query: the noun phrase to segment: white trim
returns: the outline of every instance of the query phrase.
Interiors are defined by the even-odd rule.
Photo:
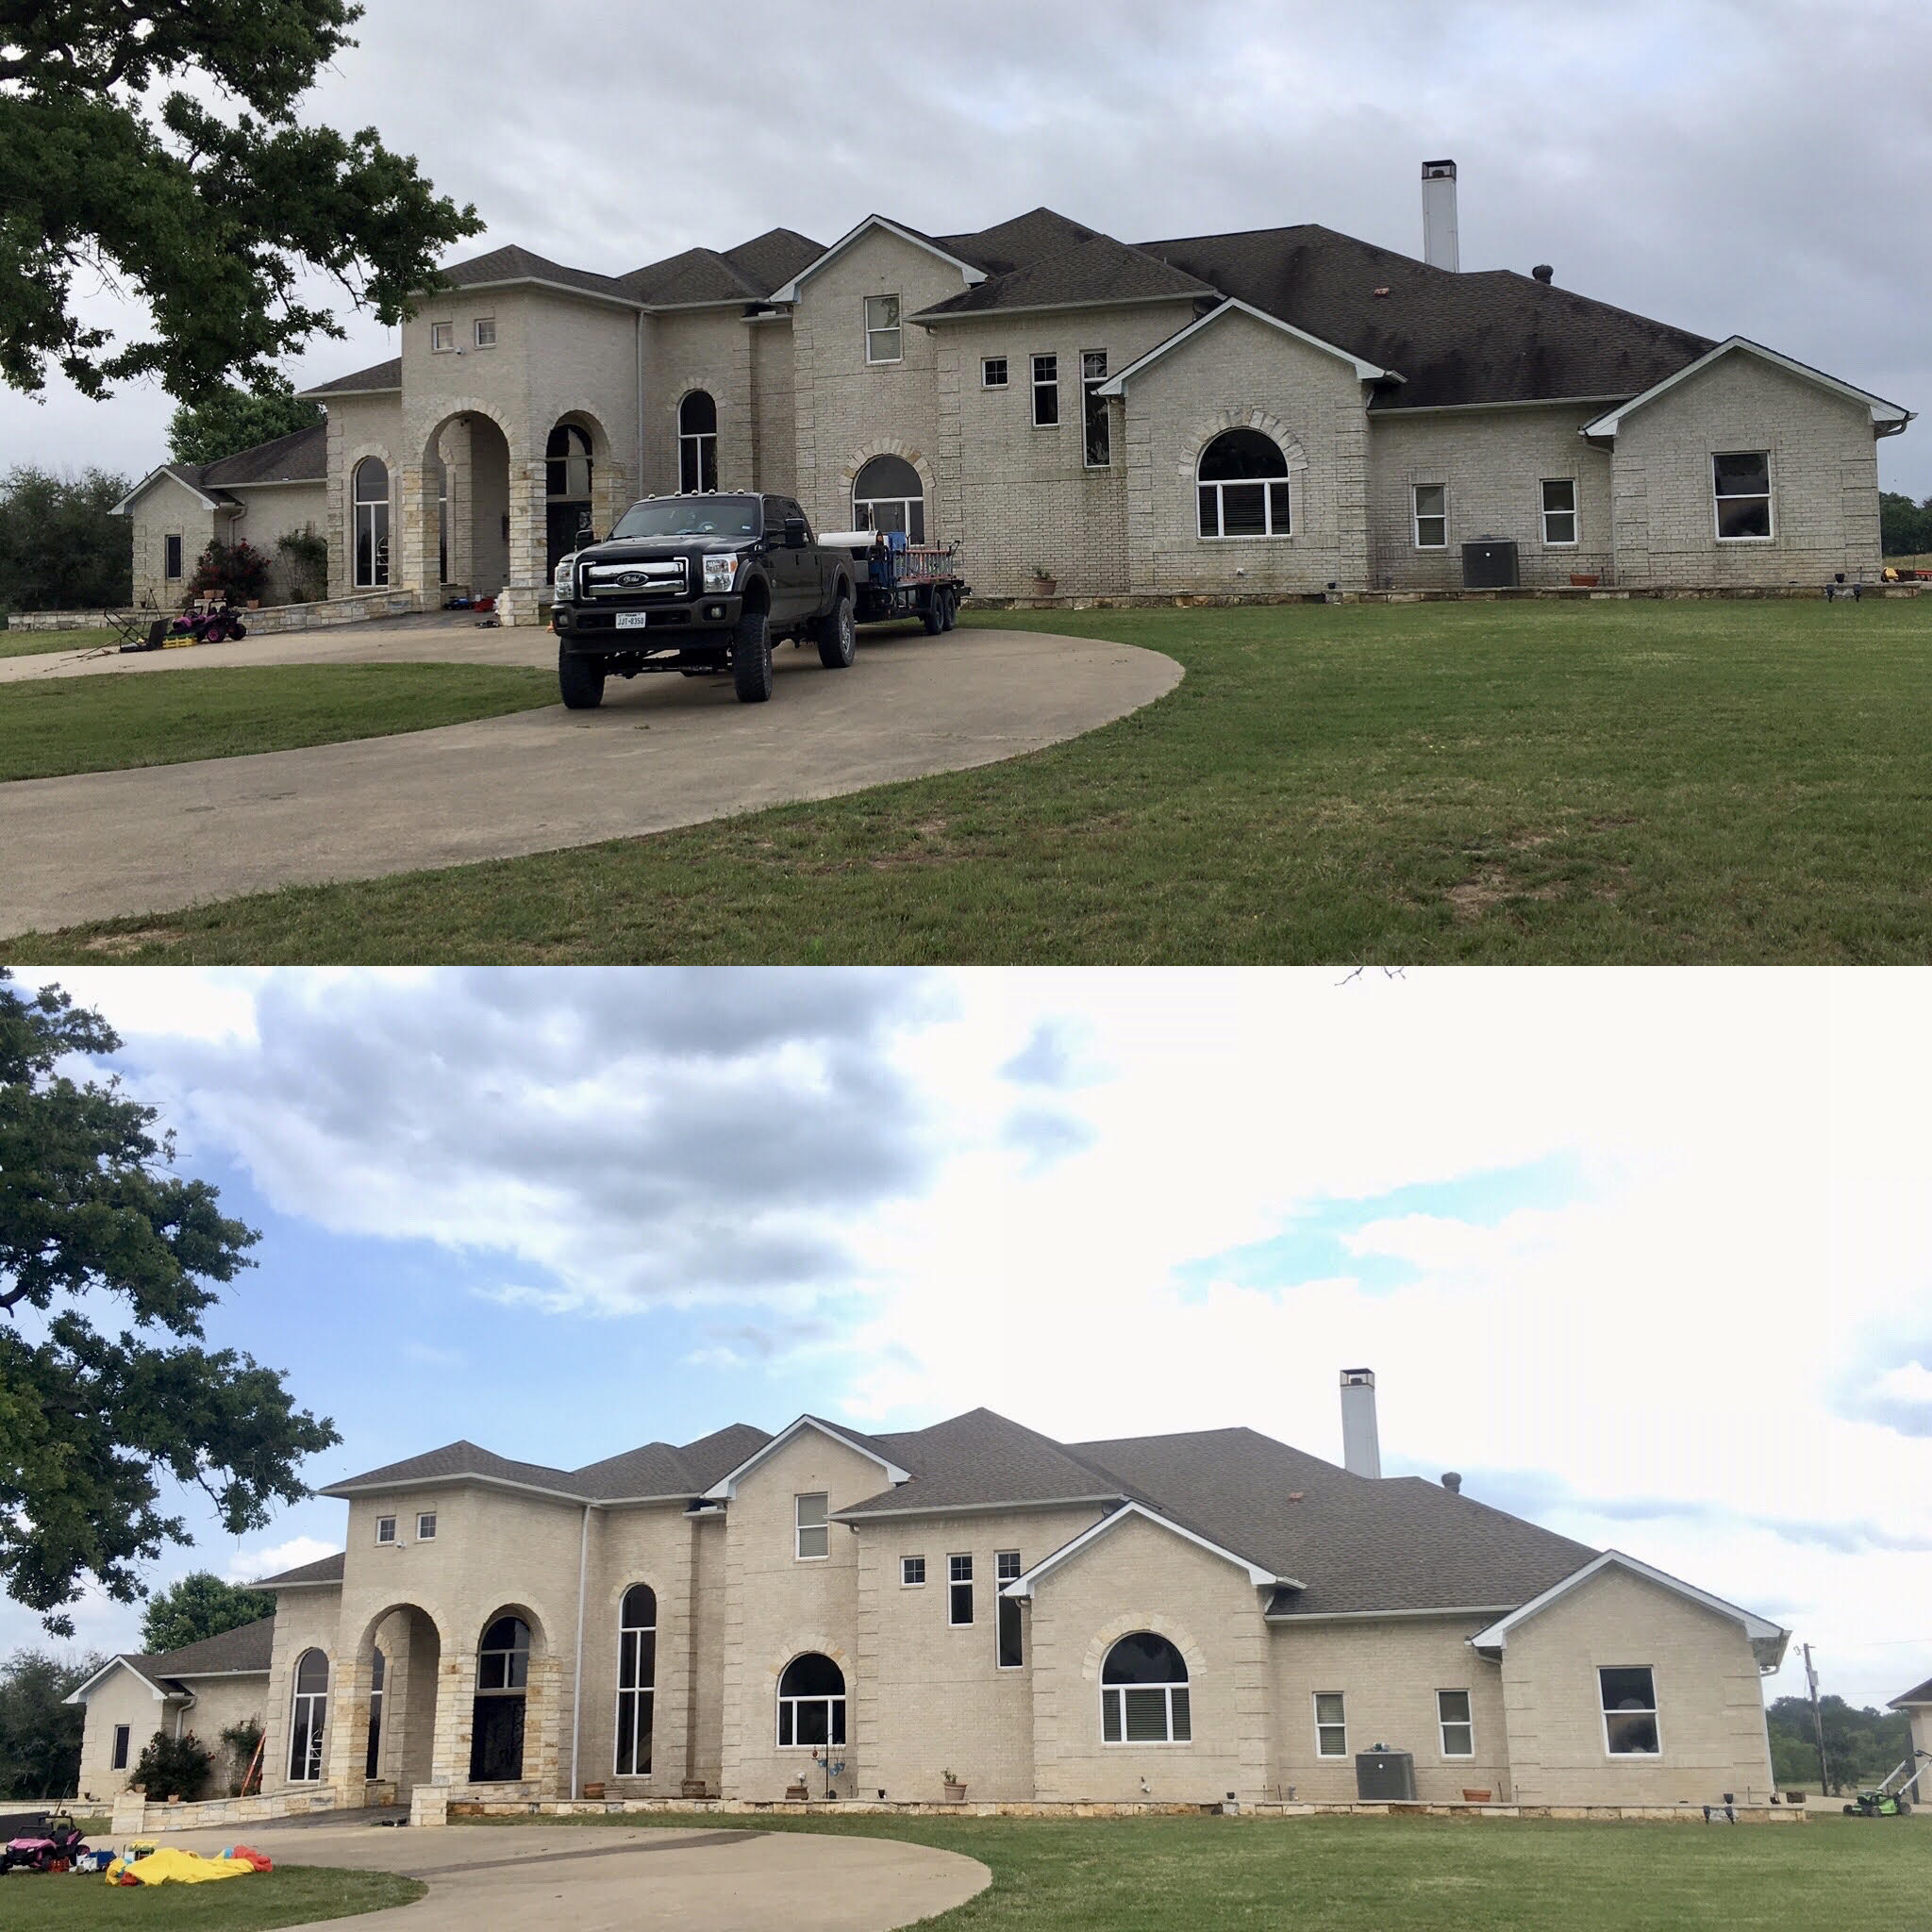
[[[1451,547],[1449,528],[1451,493],[1449,484],[1445,483],[1412,483],[1410,489],[1413,548],[1419,553],[1448,552]],[[1420,526],[1424,517],[1419,505],[1419,491],[1425,490],[1441,490],[1442,504],[1440,519],[1444,528],[1441,543],[1425,544],[1421,541]],[[1438,513],[1431,512],[1429,518],[1431,522],[1439,521]]]
[[[972,1552],[948,1552],[947,1560],[948,1629],[965,1629],[973,1627],[975,1622],[974,1591],[976,1580],[973,1572],[974,1557]],[[954,1591],[963,1587],[968,1592],[967,1600],[969,1614],[964,1620],[956,1618]],[[964,1577],[955,1574],[954,1566],[962,1562],[968,1567]],[[1001,1593],[995,1578],[995,1597]]]
[[[1446,1762],[1461,1762],[1474,1760],[1477,1757],[1474,1713],[1473,1687],[1440,1688],[1436,1691],[1439,1756]],[[1467,1729],[1470,1735],[1470,1749],[1464,1753],[1452,1753],[1447,1749],[1444,1734],[1453,1723],[1457,1727]],[[1464,1699],[1469,1714],[1466,1720],[1450,1721],[1442,1717],[1441,1699],[1445,1696],[1459,1696]]]
[[[1032,1598],[1040,1580],[1086,1546],[1131,1518],[1138,1517],[1165,1529],[1202,1549],[1246,1571],[1252,1584],[1258,1588],[1285,1587],[1299,1590],[1306,1587],[1297,1579],[1280,1576],[1137,1502],[1129,1501],[1069,1541],[995,1593],[1021,1598]]]
[[[298,398],[319,400],[325,407],[329,397],[400,394],[403,387],[400,381],[394,384],[362,389],[348,389],[327,386],[297,392]]]
[[[876,228],[885,230],[959,270],[969,287],[988,279],[985,272],[947,253],[928,239],[900,226],[889,219],[875,213],[865,218],[789,282],[767,298],[773,304],[796,304],[802,285],[869,231]]]
[[[1777,520],[1775,508],[1775,484],[1773,470],[1773,450],[1712,450],[1707,453],[1712,494],[1714,541],[1723,544],[1770,544],[1777,541]],[[1751,491],[1726,496],[1718,494],[1717,464],[1724,456],[1751,456],[1762,458],[1767,487],[1761,494],[1769,528],[1763,536],[1749,535],[1724,536],[1723,529],[1723,504],[1727,503],[1752,503],[1759,500],[1759,492]]]
[[[1504,1605],[1491,1605],[1304,1614],[1291,1611],[1264,1613],[1265,1621],[1277,1624],[1321,1624],[1348,1622],[1409,1620],[1438,1618],[1461,1618],[1505,1614],[1514,1607]]]
[[[1406,420],[1409,418],[1489,411],[1516,410],[1624,404],[1631,399],[1625,391],[1612,394],[1501,400],[1455,405],[1427,405],[1407,406],[1382,403],[1372,409],[1372,415],[1382,420]]]
[[[1895,434],[1915,419],[1915,413],[1737,334],[1732,336],[1640,394],[1582,426],[1579,435],[1614,438],[1624,419],[1731,353],[1741,350],[1807,381],[1869,406],[1874,425],[1881,434]]]
[[[995,1672],[1024,1670],[1026,1646],[1023,1628],[1020,1634],[1021,1657],[1017,1663],[1008,1664],[1002,1659],[1002,1620],[1008,1603],[1012,1602],[1014,1617],[1020,1616],[1019,1600],[1006,1598],[1002,1593],[1003,1584],[1016,1579],[1024,1571],[1021,1552],[1014,1550],[995,1551],[993,1626]],[[1009,1557],[1017,1567],[1010,1578],[1002,1573],[1002,1560]]]
[[[228,508],[207,494],[200,486],[191,481],[170,463],[158,466],[138,484],[118,503],[107,512],[111,515],[125,515],[130,513],[130,506],[158,479],[164,475],[190,491],[209,510],[218,511]]]
[[[1124,1499],[1118,1490],[1106,1494],[960,1504],[938,1504],[891,1509],[833,1511],[835,1520],[844,1523],[905,1521],[908,1523],[933,1517],[965,1516],[1091,1506],[1117,1507]]]
[[[868,368],[899,366],[905,361],[904,351],[905,322],[902,297],[896,293],[863,296],[862,301],[863,329],[865,347],[865,364]],[[899,353],[891,357],[874,357],[873,353],[873,336],[886,334],[896,336],[899,341]],[[892,324],[874,326],[871,320],[873,304],[891,302],[899,319]]]
[[[434,1509],[425,1511],[420,1510],[416,1512],[416,1542],[421,1543],[437,1540],[438,1528],[437,1520],[440,1513]],[[425,1519],[431,1524],[431,1527],[425,1535],[423,1525]]]
[[[1599,1705],[1605,1757],[1614,1761],[1636,1759],[1661,1759],[1665,1755],[1662,1743],[1659,1695],[1656,1681],[1657,1673],[1654,1664],[1640,1665],[1599,1665],[1595,1667],[1599,1681]],[[1652,1697],[1649,1707],[1643,1710],[1612,1712],[1604,1704],[1603,1674],[1607,1670],[1624,1671],[1642,1670],[1650,1678]],[[1655,1749],[1648,1751],[1616,1751],[1609,1744],[1607,1720],[1611,1714],[1650,1717],[1656,1742]]]
[[[828,1491],[794,1492],[794,1562],[828,1561],[830,1553],[830,1503]],[[825,1550],[816,1555],[807,1555],[802,1546],[803,1538],[808,1529],[822,1531],[825,1540]],[[808,1524],[803,1520],[802,1506],[809,1499],[821,1500],[824,1507],[824,1519],[818,1523]]]
[[[1291,338],[1350,364],[1358,379],[1364,382],[1390,379],[1393,374],[1234,297],[1228,299],[1137,359],[1109,380],[1099,392],[1106,395],[1125,395],[1125,384],[1151,365],[1230,312],[1239,311]]]
[[[397,1527],[398,1518],[394,1514],[376,1516],[375,1520],[375,1544],[378,1547],[398,1547],[399,1540]],[[386,1537],[383,1532],[386,1524],[390,1533]]]
[[[1311,1713],[1314,1728],[1316,1762],[1346,1762],[1348,1757],[1346,1695],[1345,1690],[1333,1690],[1325,1692],[1311,1692]],[[1324,1724],[1320,1715],[1320,1700],[1324,1697],[1333,1697],[1342,1704],[1341,1723]],[[1324,1729],[1341,1731],[1341,1752],[1327,1753],[1322,1750],[1322,1734]]]
[[[589,1500],[600,1507],[616,1499],[590,1499],[580,1493],[562,1491],[479,1473],[459,1473],[441,1475],[408,1477],[375,1483],[350,1482],[323,1488],[315,1493],[335,1498],[347,1498],[426,1488],[451,1487],[468,1483],[552,1498],[580,1507]]]
[[[988,391],[1002,391],[1010,388],[1010,356],[981,356],[981,390]],[[1000,381],[996,383],[987,380],[987,370],[994,362],[998,362],[1004,372]]]
[[[1215,291],[1204,288],[1198,291],[1135,297],[1101,297],[1076,301],[989,307],[957,310],[931,308],[916,312],[909,320],[928,330],[951,323],[967,323],[1022,315],[1053,314],[1093,309],[1112,309],[1195,302]]]
[[[1580,489],[1578,477],[1571,476],[1540,477],[1539,482],[1539,509],[1541,547],[1548,549],[1580,549],[1581,529]],[[1548,508],[1545,493],[1550,485],[1567,483],[1572,492],[1572,505],[1569,510],[1552,510]],[[1551,539],[1548,534],[1549,518],[1553,515],[1570,515],[1574,534],[1568,541]]]
[[[179,1697],[181,1693],[163,1690],[124,1657],[115,1657],[62,1700],[63,1705],[84,1704],[92,1690],[117,1669],[125,1669],[140,1682],[147,1686],[152,1693],[154,1701],[165,1703]]]
[[[537,287],[584,299],[610,304],[644,312],[652,312],[651,306],[630,298],[556,282],[541,276],[516,276],[484,282],[454,284],[433,292],[441,297],[462,296],[480,291],[520,287]],[[693,306],[728,306],[718,304]]]
[[[901,1556],[899,1559],[900,1569],[900,1589],[924,1589],[928,1581],[925,1557],[919,1554]],[[908,1565],[915,1562],[921,1567],[919,1576],[915,1579],[908,1577],[907,1571]]]
[[[802,1430],[809,1427],[854,1453],[879,1465],[893,1485],[911,1480],[911,1473],[899,1468],[883,1456],[849,1439],[828,1424],[808,1415],[799,1418],[703,1493],[703,1501],[730,1501],[735,1498],[737,1486],[751,1470],[791,1441]]]

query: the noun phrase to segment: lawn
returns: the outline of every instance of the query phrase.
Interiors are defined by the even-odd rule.
[[[411,664],[216,669],[83,676],[51,676],[0,686],[0,781],[222,758],[419,730],[551,704],[557,700],[554,675],[523,667]]]
[[[59,631],[33,631],[0,628],[0,658],[98,648],[120,643],[119,634],[106,629],[85,629]]]
[[[631,841],[338,887],[291,889],[155,921],[129,921],[12,943],[0,957],[59,961],[100,941],[129,960],[1222,961],[1898,961],[1932,957],[1932,601],[1814,602],[1502,603],[984,614],[973,623],[1101,636],[1168,651],[1188,669],[1175,693],[1102,731],[1019,760]]]
[[[353,1916],[411,1903],[427,1891],[423,1882],[388,1874],[291,1865],[269,1874],[208,1884],[140,1889],[108,1887],[103,1878],[15,1874],[0,1880],[0,1897],[8,1907],[0,1920],[10,1932],[59,1932],[59,1928],[194,1927],[199,1932],[247,1932]]]
[[[870,1818],[771,1820],[772,1828],[838,1832],[922,1842],[978,1858],[994,1874],[991,1887],[965,1906],[924,1923],[941,1932],[1012,1927],[1031,1932],[1211,1932],[1243,1926],[1284,1932],[1536,1932],[1586,1924],[1594,1932],[1745,1932],[1843,1925],[1901,1926],[1924,1924],[1932,1829],[1908,1822],[1894,1828],[1831,1818],[1793,1827],[1342,1818],[1291,1819],[961,1820]],[[653,1815],[568,1821],[570,1824],[766,1826],[766,1819]]]

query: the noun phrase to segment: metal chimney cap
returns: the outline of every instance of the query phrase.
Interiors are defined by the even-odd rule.
[[[1454,159],[1444,158],[1425,161],[1422,164],[1422,178],[1457,178],[1457,164]]]
[[[1374,1374],[1371,1368],[1346,1368],[1341,1371],[1341,1387],[1366,1386],[1371,1388],[1374,1387]]]
[[[1459,1473],[1452,1471],[1443,1473],[1440,1480],[1444,1490],[1452,1493],[1460,1493],[1462,1477]]]

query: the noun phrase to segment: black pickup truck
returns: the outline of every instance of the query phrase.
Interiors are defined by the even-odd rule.
[[[715,493],[647,499],[629,509],[608,539],[567,557],[556,567],[553,627],[559,639],[558,672],[562,702],[572,709],[599,706],[607,677],[665,671],[699,675],[729,672],[741,702],[764,702],[773,692],[773,645],[788,637],[814,642],[825,668],[850,667],[856,652],[856,566],[849,552],[820,548],[800,505],[788,498],[748,493]]]

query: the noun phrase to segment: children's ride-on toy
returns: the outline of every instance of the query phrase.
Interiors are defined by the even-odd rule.
[[[121,645],[123,653],[136,653],[241,640],[246,636],[246,625],[225,603],[191,610],[175,618],[155,617],[142,639]]]
[[[31,1831],[10,1840],[0,1854],[0,1872],[22,1870],[42,1873],[66,1873],[89,1851],[82,1835],[69,1813],[58,1811],[49,1815],[38,1831]]]

